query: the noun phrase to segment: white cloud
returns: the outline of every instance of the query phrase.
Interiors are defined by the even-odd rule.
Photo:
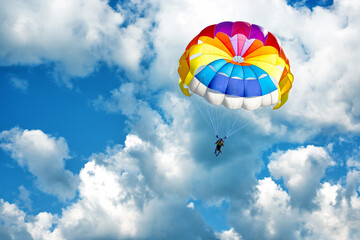
[[[81,239],[114,238],[141,239],[147,238],[164,239],[195,239],[199,237],[205,239],[225,238],[242,239],[279,239],[283,238],[292,239],[356,239],[359,234],[358,229],[360,201],[356,192],[352,191],[349,197],[351,205],[345,198],[345,187],[328,183],[320,184],[313,200],[318,207],[305,212],[290,202],[292,197],[270,178],[255,181],[254,172],[259,169],[259,163],[255,161],[258,151],[256,147],[263,149],[265,144],[258,139],[259,146],[252,146],[239,150],[245,143],[251,141],[251,136],[234,138],[235,150],[228,143],[226,151],[231,154],[220,159],[212,157],[211,152],[198,154],[204,147],[197,148],[198,142],[208,146],[208,135],[202,138],[203,130],[197,129],[196,118],[186,118],[190,111],[186,101],[167,92],[158,105],[164,113],[164,118],[147,104],[135,98],[137,107],[135,112],[130,111],[129,116],[136,115],[137,121],[133,122],[131,132],[126,138],[124,147],[116,146],[107,149],[105,153],[93,154],[80,173],[79,198],[64,208],[60,218],[43,213],[25,222],[27,231],[33,236],[45,236],[51,239]],[[299,169],[305,171],[309,162],[318,164],[313,172],[316,179],[325,166],[331,166],[331,161],[325,148],[310,146],[279,153],[274,161],[279,165],[270,173],[283,171],[282,175],[287,176],[284,169],[293,169],[296,164],[292,157],[296,153],[304,167]],[[220,198],[226,198],[230,205],[228,221],[234,229],[215,234],[212,228],[206,224],[199,213],[186,206],[190,199],[202,199],[205,203],[214,202]],[[289,167],[285,163],[285,157],[289,162]],[[200,155],[206,156],[201,161]],[[307,180],[299,182],[308,184]],[[252,191],[255,183],[256,191]],[[190,148],[193,143],[195,148]]]
[[[26,213],[20,210],[15,204],[11,204],[0,198],[0,238],[3,240],[22,239],[22,240],[45,239],[59,239],[56,234],[51,234],[50,230],[52,226],[57,220],[57,216],[44,212],[40,212],[37,216],[32,216],[26,215]]]
[[[331,185],[328,183],[323,183],[316,200],[321,208],[308,214],[303,214],[306,221],[305,228],[307,228],[311,234],[313,239],[356,239],[360,237],[359,227],[360,213],[360,197],[356,194],[352,195],[352,200],[353,204],[349,204],[344,200],[337,201],[338,193],[342,188],[338,185]]]
[[[270,157],[270,162],[268,166],[271,175],[278,179],[283,178],[285,185],[289,190],[292,203],[296,206],[308,209],[312,207],[312,201],[316,194],[317,189],[320,188],[320,180],[325,174],[326,168],[335,164],[331,159],[326,149],[320,147],[316,147],[312,145],[308,145],[306,148],[302,147],[294,150],[289,150],[285,152],[275,152]]]
[[[209,145],[209,132],[203,128],[203,123],[196,119],[190,105],[185,99],[176,97],[171,93],[164,93],[156,100],[158,110],[151,108],[148,103],[137,98],[136,84],[123,84],[116,90],[112,91],[109,98],[103,97],[99,98],[93,102],[97,109],[102,109],[108,112],[120,112],[133,121],[129,123],[130,133],[126,139],[124,148],[120,147],[109,148],[105,154],[94,154],[80,173],[79,201],[65,209],[54,233],[60,233],[65,238],[69,236],[89,238],[88,234],[99,237],[141,238],[147,236],[158,239],[168,238],[174,239],[178,238],[191,239],[201,236],[208,238],[215,238],[212,230],[203,220],[197,211],[191,209],[192,205],[185,206],[190,199],[202,199],[205,204],[215,205],[226,197],[244,200],[250,196],[246,193],[256,182],[254,174],[260,167],[260,162],[253,160],[257,154],[256,148],[262,148],[262,143],[258,146],[250,147],[248,138],[233,138],[233,144],[228,144],[226,150],[228,155],[220,159],[213,156],[213,139]],[[242,143],[244,152],[238,155],[239,147]],[[91,233],[83,229],[95,229]],[[99,225],[99,216],[104,217]],[[230,233],[224,233],[224,237]],[[235,240],[237,235],[233,233]],[[183,219],[180,223],[178,219]]]
[[[202,199],[205,204],[216,205],[219,199],[230,198],[241,200],[249,198],[247,191],[257,182],[253,174],[260,166],[259,161],[251,161],[257,151],[246,151],[240,156],[230,153],[238,151],[238,145],[227,144],[228,157],[224,156],[221,160],[213,156],[213,139],[209,145],[207,130],[202,128],[197,129],[196,123],[187,118],[190,112],[188,103],[181,98],[177,98],[173,94],[165,93],[159,101],[158,107],[164,112],[163,117],[145,102],[136,99],[136,110],[127,112],[130,119],[135,119],[131,125],[131,133],[127,136],[124,147],[116,146],[107,149],[105,153],[93,154],[80,173],[79,198],[65,208],[60,218],[55,220],[54,230],[50,233],[51,238],[56,239],[120,238],[139,239],[150,237],[157,239],[215,239],[216,235],[211,227],[205,222],[200,213],[186,206],[190,199]],[[49,234],[38,224],[41,234]],[[240,143],[246,143],[249,139],[241,139]],[[194,132],[199,133],[193,138],[189,138]],[[209,150],[199,151],[208,145]],[[129,94],[130,100],[135,97]],[[204,158],[197,158],[203,154]],[[49,224],[44,220],[44,225]]]
[[[217,234],[218,238],[221,240],[238,240],[242,239],[240,235],[232,228],[231,229],[222,231],[222,232]]]
[[[96,110],[103,110],[110,113],[120,112],[126,115],[130,116],[137,111],[137,107],[138,102],[134,94],[139,92],[138,86],[133,83],[127,83],[122,85],[117,89],[112,90],[110,93],[111,94],[110,99],[106,99],[101,95],[96,99],[91,101],[91,103]]]
[[[189,202],[187,205],[188,208],[193,209],[195,208],[194,202]]]
[[[71,88],[72,85],[67,76],[71,77],[75,76],[82,77],[87,75],[94,71],[100,62],[105,62],[111,65],[115,64],[133,70],[137,69],[147,45],[147,41],[145,37],[145,31],[150,28],[150,22],[144,18],[138,19],[130,25],[123,27],[119,27],[124,21],[124,14],[115,11],[108,5],[108,1],[90,0],[63,1],[59,0],[49,2],[44,0],[21,1],[17,0],[10,3],[0,2],[0,14],[2,18],[0,25],[1,42],[0,46],[0,65],[7,66],[17,64],[34,65],[51,63],[55,65],[55,70],[63,80],[67,80],[66,84]]]
[[[221,194],[242,194],[251,184],[255,184],[254,172],[260,169],[261,162],[252,160],[258,155],[256,149],[262,149],[264,144],[269,144],[268,139],[264,138],[255,146],[250,145],[252,140],[259,139],[259,135],[253,136],[253,130],[250,128],[242,132],[243,136],[234,136],[226,146],[224,155],[226,160],[221,161],[213,156],[215,138],[209,141],[210,130],[204,126],[203,120],[192,104],[184,98],[178,98],[175,94],[166,92],[153,99],[157,104],[157,111],[151,108],[148,103],[136,98],[138,91],[136,84],[124,84],[118,89],[112,91],[110,98],[100,97],[92,102],[97,109],[103,109],[108,112],[119,112],[126,115],[131,121],[129,125],[131,133],[135,134],[145,141],[162,150],[157,152],[150,151],[146,154],[141,154],[136,156],[140,161],[140,166],[143,170],[145,176],[149,176],[155,187],[168,185],[170,190],[172,184],[186,191],[191,191],[191,179],[199,180],[198,190],[201,195],[213,198],[212,194],[216,191],[216,198],[225,199]],[[222,178],[223,174],[235,174],[235,178]],[[235,191],[229,191],[235,181],[238,187]],[[212,191],[202,185],[206,186],[211,185]],[[152,161],[146,160],[153,157]],[[255,134],[263,134],[255,131]]]
[[[6,201],[5,203],[3,199],[0,199],[0,235],[1,239],[7,240],[14,239],[31,239],[30,235],[27,231],[25,223],[25,218],[26,214],[20,210],[19,210],[15,204],[11,204],[7,202]]]
[[[331,185],[326,182],[319,187],[315,200],[318,208],[308,211],[301,211],[290,204],[290,196],[269,177],[259,181],[257,189],[258,191],[254,193],[254,201],[250,204],[248,208],[243,208],[241,212],[237,212],[231,213],[232,217],[234,229],[242,235],[246,239],[335,239],[357,239],[360,235],[359,229],[360,211],[360,197],[354,192],[351,198],[352,204],[348,204],[345,199],[339,199],[339,193],[344,189],[339,185]]]
[[[16,160],[19,165],[29,170],[36,178],[36,182],[39,188],[44,192],[58,196],[61,200],[70,199],[74,197],[77,185],[77,177],[73,175],[73,173],[68,170],[64,169],[64,161],[70,158],[67,144],[64,138],[61,137],[57,139],[54,137],[47,135],[40,130],[23,130],[19,128],[14,128],[8,131],[2,131],[0,134],[0,147],[4,150],[9,152],[12,158]]]
[[[358,187],[360,186],[360,171],[356,170],[349,170],[346,176],[346,187],[343,191],[343,196],[348,202],[348,204],[351,204],[352,198],[352,197],[356,192],[360,190]],[[339,192],[339,197],[343,197],[340,194]]]
[[[11,83],[13,87],[19,90],[24,93],[27,91],[29,85],[28,81],[24,79],[20,79],[15,77],[11,77],[10,79],[10,83]]]
[[[57,222],[57,215],[53,215],[49,213],[45,212],[41,212],[37,215],[32,217],[28,220],[26,222],[26,228],[30,235],[31,235],[32,239],[55,239],[53,240],[59,239],[59,237],[56,233],[52,233],[51,230],[52,226]]]
[[[360,149],[357,148],[353,150],[352,156],[349,157],[346,162],[346,166],[349,168],[354,168],[358,170],[360,170]]]
[[[65,239],[125,238],[130,239],[141,239],[151,237],[157,239],[192,239],[198,237],[205,239],[215,239],[211,230],[203,221],[198,213],[186,207],[186,197],[174,193],[178,188],[176,184],[169,184],[164,181],[172,182],[172,178],[179,179],[175,176],[167,174],[167,170],[160,168],[154,158],[158,149],[134,135],[127,135],[124,148],[118,147],[109,150],[106,154],[95,154],[81,171],[79,190],[80,200],[64,209],[62,216],[53,234],[57,234]],[[138,161],[148,161],[153,170],[150,176],[144,173],[145,169]],[[161,178],[167,178],[162,182],[156,182],[156,187],[153,183],[156,174]],[[149,157],[142,159],[137,156],[144,155]]]

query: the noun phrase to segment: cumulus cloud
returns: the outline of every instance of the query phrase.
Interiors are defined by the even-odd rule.
[[[0,236],[2,240],[21,239],[25,240],[40,239],[55,239],[51,237],[54,236],[58,239],[56,235],[53,234],[50,236],[52,224],[56,223],[57,216],[48,213],[42,212],[35,216],[26,215],[26,213],[20,210],[15,204],[11,204],[7,202],[0,198]]]
[[[87,239],[110,238],[142,239],[151,237],[157,239],[194,239],[198,237],[204,239],[215,239],[212,229],[205,223],[200,214],[186,207],[186,197],[174,193],[165,181],[171,182],[173,177],[177,180],[177,176],[172,174],[171,169],[164,168],[156,169],[163,165],[153,162],[154,158],[139,159],[133,157],[139,154],[147,155],[152,154],[156,155],[159,150],[134,135],[128,135],[123,148],[119,146],[108,150],[106,154],[94,154],[80,172],[79,200],[65,209],[53,233],[58,235],[62,239]],[[151,178],[160,173],[166,178],[163,183],[157,183],[159,188],[163,187],[169,189],[161,192],[152,184]],[[153,171],[151,176],[145,175],[144,170],[139,161],[149,161],[153,166]],[[177,188],[175,184],[171,184],[173,188]]]
[[[356,40],[359,36],[359,32],[356,26],[359,22],[358,12],[360,8],[359,2],[341,1],[335,1],[333,7],[328,9],[320,8],[315,8],[313,12],[309,12],[301,17],[302,24],[298,26],[287,43],[287,48],[293,59],[294,73],[298,81],[294,86],[293,97],[301,101],[290,101],[289,106],[295,115],[308,118],[312,123],[316,122],[326,125],[332,124],[341,126],[349,130],[359,131],[359,126],[356,119],[359,117],[359,112],[354,102],[358,101],[358,95],[354,93],[353,89],[357,87],[359,82],[357,78],[359,71],[354,65],[359,59],[358,53],[353,50]]]
[[[291,239],[296,239],[296,230],[297,228],[296,223],[297,219],[295,218],[290,205],[290,198],[286,192],[281,189],[278,185],[269,178],[264,179],[259,181],[255,191],[253,193],[254,201],[247,207],[238,205],[234,202],[232,211],[230,214],[231,223],[233,224],[234,229],[244,237],[244,239],[280,239],[284,238]]]
[[[114,64],[134,70],[138,67],[143,56],[142,52],[147,48],[147,42],[145,36],[145,30],[150,29],[151,22],[144,18],[140,18],[125,27],[121,27],[125,17],[123,9],[114,10],[108,5],[108,1],[91,0],[87,1],[82,0],[72,1],[52,1],[35,0],[31,1],[13,1],[9,3],[1,2],[0,6],[2,18],[0,22],[0,34],[3,36],[0,41],[0,65],[7,66],[18,64],[29,65],[54,64],[54,69],[69,87],[73,86],[68,77],[83,77],[93,72],[101,61],[110,65]]]
[[[31,237],[26,228],[25,219],[26,214],[23,211],[19,210],[15,204],[11,204],[7,202],[6,202],[2,199],[0,199],[0,235],[1,239],[7,240],[14,239],[31,239]]]
[[[26,168],[32,174],[36,177],[36,182],[39,188],[44,192],[58,196],[61,200],[70,199],[74,197],[77,185],[77,178],[71,171],[64,169],[64,161],[70,158],[69,153],[68,146],[64,138],[57,138],[47,135],[40,130],[25,130],[15,127],[14,129],[0,132],[0,147],[4,150],[10,153],[12,158],[16,160],[19,166]]]
[[[139,239],[149,238],[162,239],[242,239],[338,239],[354,239],[358,238],[359,198],[356,191],[352,191],[349,199],[351,203],[342,197],[346,187],[324,183],[316,188],[316,194],[313,200],[317,207],[308,211],[303,211],[291,202],[292,196],[269,178],[256,181],[254,174],[259,167],[254,158],[259,150],[249,153],[244,152],[240,155],[223,157],[221,162],[211,163],[211,151],[206,159],[207,163],[196,158],[195,150],[189,147],[192,142],[187,140],[197,124],[184,117],[190,113],[185,101],[168,93],[160,105],[165,113],[163,117],[146,103],[136,100],[138,107],[136,111],[137,119],[132,126],[131,132],[127,137],[123,146],[110,147],[103,153],[93,154],[80,172],[79,198],[64,208],[60,217],[45,212],[24,222],[28,233],[32,236],[45,236],[51,239],[79,239],[114,238]],[[225,197],[229,200],[230,206],[228,220],[233,229],[217,233],[205,222],[199,212],[186,206],[190,199],[200,199],[209,203]],[[314,175],[321,173],[324,167],[332,164],[325,148],[310,146],[284,152],[279,152],[273,160],[280,167],[274,167],[272,173],[278,173],[287,168],[284,158],[292,159],[292,153],[296,152],[301,157],[299,161],[304,164],[305,171],[307,164],[319,163],[315,167]],[[297,161],[289,161],[289,165],[297,166]],[[236,144],[236,150],[226,149],[239,153],[239,148]],[[242,136],[238,138],[241,144],[249,139],[241,140]],[[180,105],[184,108],[175,108]]]
[[[359,203],[360,199],[358,194],[354,193],[351,198],[352,204],[348,204],[346,200],[337,200],[338,192],[343,188],[339,185],[331,185],[327,182],[321,185],[314,200],[319,207],[311,211],[299,211],[299,209],[291,205],[289,194],[285,191],[270,178],[266,178],[258,181],[257,192],[254,192],[254,200],[248,208],[244,208],[241,212],[231,213],[235,230],[242,234],[245,239],[341,239],[358,239],[360,234],[359,230],[360,208]]]
[[[360,198],[356,189],[359,179],[359,172],[355,169],[349,169],[345,179],[333,184],[321,181],[326,169],[334,165],[334,161],[329,154],[329,148],[310,146],[302,147],[284,152],[276,152],[271,155],[268,168],[272,176],[259,180],[256,189],[252,194],[252,199],[247,206],[242,206],[234,201],[229,216],[235,230],[246,239],[357,239],[360,234],[358,230],[360,215]],[[275,182],[272,177],[278,178],[282,177],[287,191]]]
[[[222,231],[222,232],[217,234],[219,239],[222,240],[238,240],[242,239],[240,235],[237,232],[236,233],[232,227],[231,229]]]
[[[79,200],[65,208],[52,234],[62,239],[124,238],[131,239],[142,239],[151,237],[157,239],[216,239],[215,234],[210,226],[206,223],[198,212],[186,206],[191,196],[194,179],[201,180],[199,176],[202,172],[188,152],[188,143],[184,142],[184,138],[188,138],[188,133],[177,132],[178,124],[183,127],[186,122],[182,121],[184,112],[174,110],[174,106],[185,103],[181,100],[170,95],[166,98],[167,107],[174,112],[167,111],[169,118],[174,119],[169,125],[158,112],[153,109],[145,102],[140,101],[133,95],[134,91],[128,91],[128,97],[134,101],[135,108],[118,108],[117,104],[110,106],[137,121],[132,121],[131,132],[127,137],[124,146],[116,146],[107,149],[106,153],[93,154],[80,173]],[[126,85],[122,88],[132,89],[131,85]],[[205,181],[198,184],[205,185]],[[110,102],[115,99],[109,98]]]
[[[187,204],[190,199],[200,199],[210,205],[215,204],[225,197],[234,198],[240,201],[249,198],[248,191],[256,182],[254,175],[260,165],[258,161],[250,161],[258,151],[249,151],[240,156],[231,154],[221,162],[212,155],[213,149],[211,144],[211,151],[200,151],[201,147],[196,146],[198,140],[203,145],[208,145],[208,135],[200,132],[207,132],[202,128],[198,129],[191,120],[186,118],[189,114],[189,106],[184,99],[176,97],[168,92],[159,101],[158,107],[164,112],[163,116],[148,104],[129,94],[129,98],[134,98],[137,106],[135,110],[128,113],[129,118],[134,119],[131,125],[131,133],[127,136],[124,146],[116,146],[107,149],[105,153],[93,154],[79,174],[80,181],[78,189],[79,198],[65,208],[50,234],[52,239],[126,238],[131,239],[142,239],[151,237],[158,239],[214,239],[218,237],[196,209],[188,208]],[[199,139],[189,139],[195,129],[199,134]],[[207,157],[202,160],[195,158],[197,151]],[[228,145],[228,152],[234,152],[237,146]],[[223,233],[224,238],[231,233]],[[237,235],[233,233],[235,240]]]
[[[330,157],[326,149],[310,145],[305,148],[303,147],[293,150],[289,150],[285,152],[275,152],[270,157],[270,161],[268,168],[272,176],[278,179],[283,178],[285,185],[289,190],[292,203],[296,206],[309,209],[313,206],[312,201],[316,194],[318,188],[320,188],[320,180],[325,174],[326,168],[335,164]]]

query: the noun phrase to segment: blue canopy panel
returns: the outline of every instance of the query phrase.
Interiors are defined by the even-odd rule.
[[[253,65],[247,66],[236,65],[229,63],[222,59],[219,59],[209,64],[200,72],[194,76],[207,87],[214,90],[228,95],[242,97],[253,97],[262,96],[274,91],[277,89],[273,82],[269,76],[265,71],[260,68]]]
[[[277,88],[274,84],[269,75],[262,69],[254,65],[251,65],[250,67],[252,71],[253,71],[257,78],[261,88],[262,95],[265,95],[276,90]]]
[[[218,72],[218,73],[222,73],[222,75],[225,75],[229,77],[231,76],[234,66],[234,64],[230,63],[228,63],[224,65]]]
[[[244,79],[244,74],[243,67],[240,65],[234,65],[234,67],[231,74],[231,77],[234,78]]]
[[[225,93],[228,85],[229,81],[230,78],[222,74],[216,73],[215,77],[213,78],[208,86],[208,88],[212,89],[221,93]]]
[[[195,75],[196,78],[207,87],[208,87],[215,75],[219,70],[223,68],[223,66],[227,64],[227,63],[228,62],[223,59],[218,59],[220,60],[216,60],[207,65],[202,71]]]
[[[244,93],[244,97],[249,97],[262,96],[261,88],[259,83],[256,78],[255,80],[244,80],[244,89],[245,87]]]
[[[216,73],[208,64],[202,71],[195,75],[196,78],[207,87],[216,74]]]
[[[277,90],[277,88],[274,84],[269,75],[266,75],[266,76],[259,78],[258,81],[260,85],[262,93],[262,95],[265,95],[270,93],[276,90]]]
[[[228,63],[226,60],[222,59],[217,59],[219,60],[216,60],[212,62],[209,64],[207,65],[213,68],[214,70],[214,71],[218,72],[224,65]]]
[[[244,91],[245,89],[244,80],[235,78],[230,78],[225,94],[235,96],[244,97]]]

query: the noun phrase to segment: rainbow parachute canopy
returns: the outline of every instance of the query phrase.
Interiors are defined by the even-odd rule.
[[[203,97],[209,102],[216,105],[222,104],[228,108],[233,109],[243,108],[249,110],[254,110],[263,106],[274,105],[274,109],[278,109],[287,101],[290,90],[292,86],[293,79],[288,58],[276,37],[270,32],[257,25],[244,22],[223,22],[218,24],[209,26],[204,29],[189,43],[179,61],[179,65],[178,72],[180,77],[179,84],[182,91],[186,96],[191,96],[189,89],[193,92]]]

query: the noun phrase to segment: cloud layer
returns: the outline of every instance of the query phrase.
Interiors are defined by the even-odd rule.
[[[354,239],[360,238],[359,154],[356,150],[346,161],[346,175],[337,182],[323,180],[327,170],[340,162],[327,143],[312,145],[305,144],[319,134],[330,136],[345,132],[359,133],[358,82],[360,53],[358,49],[360,4],[355,1],[336,1],[331,8],[292,8],[282,0],[261,1],[185,1],[131,1],[127,7],[118,5],[113,9],[104,1],[37,1],[28,2],[16,1],[10,4],[0,3],[0,13],[6,21],[0,21],[0,34],[5,37],[0,40],[0,64],[7,66],[18,64],[53,64],[55,70],[66,76],[85,76],[94,71],[100,62],[126,68],[132,73],[130,82],[121,84],[118,88],[91,101],[93,108],[115,114],[120,113],[127,117],[129,133],[123,146],[117,145],[109,148],[103,153],[94,153],[77,176],[64,168],[64,160],[71,158],[65,139],[51,136],[40,130],[26,130],[15,128],[0,132],[0,147],[35,177],[37,186],[46,193],[58,196],[61,200],[72,199],[77,191],[80,195],[65,207],[60,215],[42,212],[34,216],[28,215],[13,204],[0,199],[0,236],[5,239],[97,239],[101,238],[154,239]],[[295,80],[289,101],[281,110],[256,113],[242,112],[238,116],[248,121],[248,125],[239,135],[227,140],[221,160],[212,156],[214,146],[204,122],[194,108],[190,99],[181,96],[177,88],[177,62],[188,41],[206,26],[226,20],[243,20],[262,25],[278,36],[288,53]],[[209,205],[215,205],[226,200],[230,206],[227,216],[229,228],[217,234],[188,200],[200,200]],[[265,167],[262,157],[265,151],[282,142],[290,142],[298,147],[288,149],[284,146],[268,156],[270,163]],[[256,174],[263,168],[268,168],[270,176],[257,179]],[[143,56],[151,58],[151,63],[146,62]],[[137,11],[130,6],[139,6]]]

